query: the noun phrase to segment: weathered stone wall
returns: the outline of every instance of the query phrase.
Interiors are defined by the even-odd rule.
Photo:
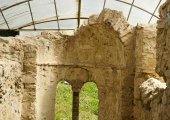
[[[1,38],[0,41],[0,54],[1,74],[0,81],[1,89],[0,94],[1,92],[1,99],[0,108],[2,109],[2,113],[0,117],[0,119],[7,120],[15,119],[18,120],[22,119],[25,120],[29,120],[35,118],[35,105],[33,105],[33,104],[35,100],[35,90],[36,70],[36,64],[35,66],[36,58],[36,53],[35,55],[36,50],[34,46],[32,45],[21,43],[23,42],[16,38],[8,37],[10,38]]]
[[[50,119],[50,120],[54,118],[54,104],[55,92],[56,86],[59,80],[64,79],[68,81],[73,87],[73,91],[80,91],[80,89],[85,82],[91,81],[96,83],[98,87],[99,91],[99,120],[115,120],[119,119],[128,120],[133,118],[133,105],[133,96],[134,64],[134,36],[133,38],[134,31],[133,27],[129,25],[125,19],[120,12],[107,9],[101,13],[94,23],[80,28],[77,33],[73,36],[64,36],[57,33],[53,33],[45,32],[42,36],[34,37],[17,37],[13,39],[16,40],[20,43],[27,46],[24,48],[23,69],[23,81],[22,83],[24,87],[23,89],[22,110],[22,119],[32,119],[36,118],[38,120],[46,119]],[[29,46],[30,45],[38,47],[36,53],[34,52],[34,48],[30,47]],[[35,57],[36,59],[36,70],[35,67]],[[34,88],[36,83],[36,89]]]
[[[14,120],[21,120],[19,119],[28,120],[54,120],[55,102],[55,94],[57,83],[61,80],[67,80],[72,86],[73,92],[79,92],[84,83],[89,82],[87,81],[95,82],[99,90],[99,120],[166,120],[157,116],[161,114],[163,109],[159,106],[161,97],[163,93],[164,89],[159,89],[159,83],[154,78],[160,78],[155,72],[156,60],[156,29],[155,25],[139,25],[136,27],[129,25],[121,12],[113,11],[109,9],[105,9],[100,15],[91,17],[90,18],[87,25],[82,27],[72,36],[68,36],[55,32],[44,32],[41,36],[29,37],[1,38],[1,41],[9,45],[17,44],[17,47],[10,47],[7,49],[2,45],[2,53],[3,63],[9,61],[11,62],[7,66],[15,62],[18,69],[11,68],[15,74],[10,76],[10,79],[7,78],[3,81],[7,80],[15,82],[21,79],[22,95],[20,91],[18,95],[13,92],[14,96],[10,94],[6,98],[10,103],[14,97],[17,99],[18,111],[18,113],[9,112],[14,116]],[[152,89],[147,86],[152,83],[157,87],[150,91],[155,91],[160,95],[150,94],[154,97],[146,104],[142,101],[146,101],[144,92],[147,96],[149,93],[144,91]],[[6,106],[8,107],[6,111],[9,111],[15,107],[5,105],[9,102],[6,101],[6,103],[0,104],[0,108]],[[163,39],[169,33],[163,32],[157,33],[164,37],[160,38]],[[2,82],[6,88],[10,88],[7,82]],[[6,114],[5,119],[10,120],[12,116]],[[8,50],[15,51],[8,54],[8,52],[3,50]],[[6,67],[2,67],[1,74],[4,74],[3,69]],[[0,94],[4,89],[0,86]],[[149,78],[154,77],[152,81]],[[165,44],[160,43],[160,46]],[[158,36],[158,42],[160,39]]]
[[[36,62],[36,56],[37,58],[36,50],[37,50],[35,46],[28,44],[23,46],[24,52],[23,66],[22,75],[22,81],[23,87],[22,94],[23,92],[22,105],[22,112],[21,117],[22,115],[22,120],[34,120],[36,119],[35,114],[35,108],[36,92],[36,77],[37,73]]]
[[[129,25],[119,12],[107,10],[101,14],[94,24],[91,24],[84,27],[81,27],[75,36],[62,36],[55,38],[55,53],[56,59],[51,63],[42,63],[42,61],[49,61],[47,60],[41,59],[38,70],[41,74],[38,79],[37,90],[43,94],[41,94],[37,96],[38,119],[42,119],[49,118],[54,116],[54,101],[56,85],[59,80],[64,79],[70,82],[71,85],[80,88],[83,83],[89,81],[95,82],[97,84],[99,91],[99,120],[103,120],[132,119],[132,115],[133,107],[128,105],[133,103],[133,91],[134,63],[133,65],[134,60],[133,27]],[[54,35],[44,34],[44,37],[51,38],[53,39]],[[82,77],[81,71],[83,70],[87,71],[86,76]],[[45,104],[44,101],[52,101]],[[112,21],[113,17],[117,19]],[[43,76],[51,76],[48,78]],[[77,80],[77,82],[73,82]]]
[[[169,68],[170,62],[170,30],[169,26],[170,26],[169,22],[170,20],[168,17],[169,12],[170,8],[170,1],[168,0],[160,7],[159,11],[160,15],[160,18],[158,22],[157,31],[157,65],[156,70],[160,76],[164,77],[165,80],[167,85],[167,89],[166,89],[161,97],[160,97],[158,105],[159,105],[158,109],[156,110],[155,111],[155,115],[156,117],[156,112],[158,113],[157,117],[158,115],[159,120],[169,120],[170,118],[170,113],[169,115],[170,107],[170,72]]]
[[[21,112],[22,96],[22,65],[23,53],[21,45],[15,41],[16,42],[12,41],[9,37],[8,39],[6,38],[8,40],[2,39],[0,39],[0,112],[0,119],[3,120],[10,120],[14,119],[16,120],[20,120],[21,116]]]
[[[150,120],[152,117],[150,112],[150,108],[149,110],[147,109],[151,107],[150,106],[150,104],[146,104],[149,106],[144,105],[142,101],[141,94],[141,90],[140,92],[139,88],[143,82],[145,82],[148,78],[152,77],[156,77],[155,69],[156,65],[156,29],[156,25],[152,24],[154,25],[138,25],[136,28],[136,45],[135,49],[136,67],[135,73],[134,88],[134,119],[137,120],[146,120],[144,119]]]
[[[170,92],[169,87],[170,76],[169,67],[169,60],[170,56],[169,52],[170,50],[169,48],[170,32],[169,28],[170,24],[169,25],[170,18],[169,20],[170,1],[168,0],[160,7],[159,13],[160,11],[160,18],[158,21],[157,29],[156,46],[156,70],[158,74],[164,78],[164,81],[162,78],[155,74],[149,71],[149,74],[146,74],[146,71],[143,77],[144,83],[141,79],[142,84],[138,84],[140,85],[140,87],[135,85],[135,88],[140,90],[134,90],[137,91],[134,96],[139,96],[140,94],[140,98],[135,97],[135,101],[140,101],[135,103],[136,106],[134,110],[135,119],[140,120],[168,120],[170,119],[169,110],[170,112],[169,101]],[[150,62],[154,61],[150,57],[148,61],[147,59],[146,61]],[[158,79],[150,78],[145,78],[145,76],[148,77],[154,77]],[[136,63],[137,65],[137,61],[136,59]],[[149,56],[151,57],[152,55]],[[141,57],[136,57],[139,58]],[[136,83],[136,78],[135,81]]]

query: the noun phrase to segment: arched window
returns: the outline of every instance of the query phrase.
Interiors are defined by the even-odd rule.
[[[88,83],[85,83],[81,89],[80,95],[80,99],[79,114],[79,119],[82,120],[98,120],[98,105],[99,101],[98,96],[98,89],[95,83],[91,82],[86,82]]]
[[[63,80],[64,81],[60,81],[57,86],[56,91],[55,106],[55,120],[71,120],[72,118],[72,98],[73,100],[72,95],[72,90],[71,85],[67,82]]]

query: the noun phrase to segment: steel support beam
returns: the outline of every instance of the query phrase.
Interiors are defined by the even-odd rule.
[[[81,0],[78,0],[78,14],[77,21],[78,25],[77,23],[77,28],[81,27],[80,26],[80,22],[81,14]]]
[[[140,7],[133,4],[132,6],[137,8],[151,15],[153,14],[152,13]],[[132,4],[121,0],[117,0],[116,1],[120,2],[130,5]],[[159,19],[159,17],[155,15],[153,15],[155,17]]]
[[[104,10],[105,9],[106,1],[107,0],[104,0],[103,9]]]
[[[36,31],[54,31],[55,30],[59,31],[72,30],[76,30],[74,29],[36,29]],[[17,31],[34,31],[31,29],[14,29]],[[5,30],[6,30],[6,29],[2,29]],[[0,28],[0,30],[1,30],[1,29]],[[9,29],[7,29],[7,30],[8,30]]]
[[[10,30],[9,24],[8,23],[4,15],[2,10],[0,8],[0,11],[5,22],[9,30]]]
[[[45,18],[47,19],[37,20],[39,21],[34,21],[35,26],[37,24],[38,24],[50,22],[56,21],[56,19],[51,19]],[[21,29],[25,27],[27,27],[33,25],[32,21],[31,23],[28,23],[24,25],[20,26],[14,29]],[[78,19],[76,18],[61,18],[63,19],[59,19],[59,21],[66,20]],[[89,19],[86,17],[80,17],[80,19]],[[52,18],[51,16],[50,18]],[[54,16],[53,18],[55,18]]]
[[[160,0],[153,13],[148,23],[150,23],[153,17],[153,16],[156,12],[156,11],[158,8],[162,0]]]
[[[36,30],[34,20],[32,11],[31,7],[30,2],[31,1],[27,0],[30,12],[33,25],[34,29],[35,30]]]
[[[56,17],[58,28],[59,30],[60,28],[59,21],[57,8],[56,1],[57,0],[54,0],[55,11],[56,13]]]
[[[132,10],[133,5],[135,1],[136,0],[133,0],[131,4],[131,5],[127,19],[128,21]]]
[[[33,1],[31,0],[24,0],[26,1],[19,2],[9,6],[1,9],[3,11],[4,11],[11,8],[21,4],[25,3],[29,1]]]

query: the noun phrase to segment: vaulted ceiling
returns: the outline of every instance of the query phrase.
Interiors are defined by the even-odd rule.
[[[125,17],[126,17],[130,24],[135,25],[138,23],[155,23],[159,17],[158,12],[159,6],[165,2],[167,0],[0,0],[0,29],[9,30],[65,30],[73,30],[77,28],[82,24],[84,20],[89,18],[90,15],[94,14],[98,14],[105,8],[109,8],[114,9],[120,11],[122,11]]]

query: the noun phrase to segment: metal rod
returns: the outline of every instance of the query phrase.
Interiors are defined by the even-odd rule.
[[[150,23],[153,17],[153,16],[155,13],[160,4],[162,0],[160,0],[153,13],[148,23]]]
[[[77,23],[77,28],[79,28],[80,24],[81,11],[81,0],[78,0],[78,16],[77,21],[78,25]]]
[[[27,0],[17,3],[14,4],[9,6],[2,9],[0,10],[4,11],[8,9],[16,6],[27,2],[29,1],[33,1],[31,0]]]
[[[48,18],[46,19],[35,21],[34,22],[35,25],[43,23],[51,22],[56,21],[56,19],[48,20]],[[32,22],[27,24],[26,24],[16,28],[17,29],[21,29],[25,27],[27,27],[33,25]],[[59,19],[59,21],[62,20],[60,21],[64,20],[67,20],[76,19],[78,18],[61,18],[63,19]],[[80,17],[80,19],[89,19],[86,17]]]
[[[133,0],[131,5],[127,19],[128,21],[132,10],[133,5],[135,0]]]
[[[107,0],[104,0],[103,9],[104,10],[105,9],[106,1]]]
[[[55,31],[55,30],[59,31],[63,31],[72,30],[76,30],[74,29],[36,29],[36,31]],[[14,29],[17,31],[33,31],[33,29]],[[7,29],[0,29],[1,30],[9,30]]]
[[[151,15],[153,14],[148,11],[140,7],[133,4],[133,7],[135,7]],[[131,5],[130,3],[124,1],[118,0],[115,1],[121,2],[126,4]],[[159,19],[159,17],[155,15],[152,15],[155,17]]]
[[[9,24],[8,23],[1,9],[0,10],[0,11],[5,22],[9,30],[10,30]]]
[[[54,0],[54,2],[56,14],[57,21],[58,29],[60,29],[59,21],[57,9],[56,0]]]
[[[34,31],[36,29],[35,26],[33,15],[31,7],[29,0],[27,0],[30,12],[33,25],[34,27]]]

